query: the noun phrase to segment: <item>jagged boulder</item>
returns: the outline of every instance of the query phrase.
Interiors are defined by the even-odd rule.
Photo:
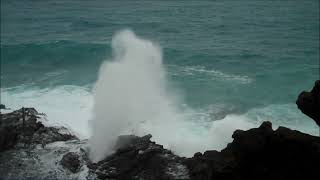
[[[36,110],[32,108],[26,108],[24,113],[20,110],[5,114],[0,114],[0,152],[0,160],[5,163],[0,164],[0,179],[10,179],[12,174],[28,174],[32,177],[38,177],[45,178],[46,171],[42,171],[40,177],[36,172],[26,173],[20,163],[31,164],[27,170],[32,170],[35,162],[38,168],[43,166],[42,158],[38,158],[44,154],[57,158],[54,162],[58,162],[70,173],[63,173],[64,180],[70,175],[70,179],[77,178],[77,174],[73,174],[85,169],[86,165],[89,169],[86,179],[115,179],[128,180],[137,179],[160,180],[164,179],[169,180],[177,179],[182,180],[192,179],[196,180],[227,179],[244,180],[251,179],[313,179],[319,175],[320,163],[320,137],[313,136],[283,127],[273,130],[271,122],[265,122],[259,127],[245,131],[237,130],[233,133],[233,142],[229,143],[227,147],[221,151],[209,150],[203,153],[197,153],[191,158],[180,157],[151,140],[152,136],[148,135],[141,137],[130,135],[119,136],[118,140],[115,146],[115,152],[101,161],[94,163],[89,160],[87,155],[86,146],[75,137],[69,134],[61,133],[59,128],[45,127],[38,119]],[[63,146],[40,148],[35,148],[38,143],[44,145],[57,141],[66,141]],[[57,163],[57,167],[49,163],[50,167],[57,168],[49,172],[60,178],[61,166]],[[24,144],[31,148],[18,148],[17,144]],[[22,125],[23,113],[25,117],[25,123]],[[11,148],[16,148],[11,151],[5,151]]]
[[[300,110],[305,114],[311,118],[316,122],[319,127],[320,125],[320,80],[317,80],[312,90],[309,92],[304,91],[300,93],[296,102],[297,105]]]
[[[0,125],[0,152],[7,150],[14,147],[18,143],[24,144],[29,146],[39,144],[45,145],[57,141],[64,141],[74,139],[78,139],[74,135],[70,134],[66,134],[60,133],[58,128],[52,127],[45,127],[38,119],[38,112],[33,108],[24,108],[11,112],[12,113],[1,114]]]
[[[80,168],[81,162],[79,159],[80,158],[78,154],[74,152],[70,152],[66,154],[65,154],[61,160],[60,162],[63,167],[67,169],[73,173],[74,173],[78,172]]]
[[[0,109],[6,109],[6,106],[4,104],[0,104]]]
[[[151,135],[147,135],[142,137],[133,136],[132,134],[127,136],[120,136],[117,143],[116,148],[118,148],[114,154],[95,164],[89,165],[89,168],[97,175],[99,179],[120,179],[124,180],[129,179],[137,179],[160,180],[164,179],[168,180],[173,179],[189,179],[188,172],[186,168],[182,163],[182,158],[175,155],[170,151],[163,148],[163,146],[150,141]]]
[[[234,140],[224,149],[220,152],[214,151],[207,151],[203,154],[197,152],[192,158],[186,159],[185,163],[186,163],[190,171],[191,179],[201,180],[218,179],[304,179],[310,179],[319,176],[320,162],[320,138],[289,129],[284,127],[279,127],[276,131],[272,130],[270,122],[265,122],[258,128],[254,128],[246,131],[236,130],[233,135]]]

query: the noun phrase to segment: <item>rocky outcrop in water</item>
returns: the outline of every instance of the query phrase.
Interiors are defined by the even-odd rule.
[[[116,146],[118,150],[114,154],[109,156],[103,160],[89,166],[90,169],[96,174],[98,179],[117,179],[126,180],[137,179],[160,180],[164,179],[168,180],[179,179],[189,179],[188,171],[187,167],[183,163],[183,158],[179,157],[168,150],[163,148],[163,146],[150,141],[151,135],[147,135],[142,137],[133,136],[132,134],[127,136],[121,136],[118,138],[118,142]]]
[[[26,179],[39,180],[57,179],[70,180],[83,179],[85,170],[85,167],[79,167],[79,173],[76,174],[70,173],[73,169],[65,170],[63,165],[60,165],[60,160],[63,159],[63,155],[71,152],[75,152],[81,155],[79,161],[84,162],[82,154],[79,150],[87,144],[87,141],[82,141],[72,134],[65,127],[46,127],[42,122],[43,118],[39,118],[44,115],[39,113],[33,108],[23,108],[12,112],[3,114],[0,113],[0,180],[22,180]],[[66,162],[71,160],[65,157]]]
[[[4,104],[0,104],[0,109],[6,109],[6,108]]]
[[[233,133],[233,142],[229,143],[227,147],[220,152],[213,150],[207,151],[203,153],[197,153],[191,158],[184,158],[176,155],[150,140],[151,134],[143,137],[131,136],[119,136],[118,150],[114,154],[95,164],[93,163],[89,165],[91,172],[97,175],[97,179],[190,179],[194,180],[229,179],[264,179],[304,179],[318,176],[318,171],[320,168],[320,138],[306,134],[283,127],[273,130],[270,122],[265,122],[258,128],[254,128],[246,131],[238,130]]]
[[[304,91],[300,93],[296,102],[297,105],[300,110],[305,114],[311,118],[316,122],[319,127],[320,125],[320,80],[317,80],[312,90],[309,92]]]
[[[320,162],[320,137],[313,136],[283,127],[273,130],[270,122],[265,122],[258,128],[254,128],[246,131],[238,130],[233,133],[233,142],[229,143],[227,147],[221,151],[210,150],[203,153],[198,152],[191,158],[180,157],[151,140],[151,135],[140,137],[131,135],[119,136],[115,148],[115,152],[104,159],[96,163],[91,162],[88,157],[88,141],[80,140],[69,134],[61,133],[61,128],[51,127],[45,127],[38,119],[38,114],[34,108],[26,108],[24,112],[20,109],[11,113],[1,114],[0,127],[0,141],[1,145],[0,160],[0,179],[31,179],[35,180],[54,179],[74,180],[78,179],[95,180],[117,179],[126,180],[136,179],[157,180],[188,180],[234,179],[239,180],[246,179],[309,179],[319,176]],[[25,122],[23,126],[23,113],[25,117]]]
[[[320,138],[289,129],[284,127],[279,127],[276,131],[272,130],[270,122],[264,122],[260,127],[245,131],[239,130],[235,131],[233,135],[233,142],[220,152],[216,151],[207,151],[202,154],[197,152],[192,159],[190,158],[185,161],[189,169],[191,179],[199,180],[220,179],[258,179],[262,180],[277,179],[310,179],[313,177],[319,177],[320,161]]]
[[[60,133],[62,128],[49,127],[45,127],[38,119],[38,112],[33,108],[21,108],[21,109],[5,114],[0,114],[1,119],[0,124],[0,152],[14,147],[17,145],[29,146],[32,145],[40,144],[43,146],[50,143],[58,141],[65,141],[73,139],[77,139],[76,137],[70,134]]]
[[[74,152],[68,152],[68,153],[64,155],[60,162],[61,162],[61,165],[65,168],[69,170],[74,173],[78,172],[80,168],[81,163],[79,159],[80,158],[78,154]]]

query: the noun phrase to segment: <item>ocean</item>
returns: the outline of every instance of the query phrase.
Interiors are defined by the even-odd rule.
[[[101,64],[112,64],[117,48],[111,43],[118,32],[129,32],[134,37],[156,44],[156,52],[139,51],[137,55],[128,54],[133,58],[160,56],[161,73],[165,74],[165,97],[174,103],[175,115],[179,114],[181,121],[170,120],[172,117],[164,116],[167,126],[155,125],[142,132],[154,134],[154,139],[179,152],[183,148],[192,150],[181,153],[187,156],[196,151],[208,148],[220,149],[231,141],[232,132],[236,129],[256,127],[263,121],[271,121],[274,128],[284,126],[314,135],[318,134],[318,128],[312,120],[304,115],[297,109],[295,102],[300,91],[312,89],[315,80],[319,79],[319,0],[242,0],[182,1],[156,0],[152,1],[110,0],[75,1],[71,0],[52,1],[30,0],[1,0],[1,102],[9,108],[32,107],[47,115],[47,121],[52,124],[67,126],[82,138],[89,138],[95,130],[90,122],[99,117],[107,122],[114,116],[95,114],[117,103],[119,99],[122,103],[120,107],[127,106],[117,113],[129,115],[127,122],[120,127],[130,125],[130,117],[141,117],[141,121],[149,121],[142,115],[137,116],[133,107],[139,106],[149,114],[147,106],[153,106],[163,99],[161,89],[159,98],[141,102],[138,97],[153,97],[157,84],[163,83],[149,78],[143,82],[150,82],[142,85],[138,76],[132,79],[129,72],[134,74],[139,71],[155,73],[148,70],[148,66],[134,70],[128,66],[115,67],[117,71],[102,83],[107,89],[99,94],[110,93],[108,84],[125,83],[118,88],[128,89],[121,95],[114,89],[109,99],[95,95],[96,82],[109,72],[101,73]],[[155,114],[162,114],[163,108],[151,109],[158,112],[146,117],[152,119]],[[98,106],[97,99],[105,100],[111,104]],[[172,128],[167,136],[162,135],[168,126]],[[114,96],[120,96],[113,102],[107,101]],[[207,143],[199,149],[193,145]],[[149,74],[144,74],[140,76],[148,78]],[[136,46],[127,46],[135,50]],[[180,121],[189,125],[181,125]],[[138,62],[133,67],[140,66]],[[182,140],[184,136],[188,142]],[[183,143],[190,144],[184,147]]]

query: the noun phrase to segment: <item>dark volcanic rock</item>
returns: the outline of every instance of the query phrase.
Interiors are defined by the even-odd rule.
[[[79,158],[80,158],[78,154],[73,152],[68,152],[70,153],[65,154],[61,160],[60,162],[63,167],[69,170],[74,173],[78,172],[80,168],[80,162]]]
[[[311,179],[311,177],[319,177],[320,161],[320,138],[282,127],[280,127],[274,131],[272,130],[270,122],[264,122],[259,128],[255,128],[247,131],[236,130],[233,135],[234,140],[224,149],[220,152],[214,151],[206,151],[203,155],[200,153],[196,153],[193,158],[190,158],[185,161],[190,171],[191,179],[203,180],[212,179]]]
[[[107,178],[124,180],[129,179],[137,179],[160,180],[164,179],[168,180],[173,179],[189,179],[188,172],[186,166],[182,164],[182,158],[178,157],[162,147],[162,146],[150,141],[151,135],[147,135],[143,137],[139,137],[131,135],[126,136],[120,136],[118,140],[117,146],[118,150],[114,154],[95,164],[91,164],[89,167],[98,177],[100,179],[109,179]]]
[[[317,80],[311,92],[307,92],[305,91],[301,92],[296,102],[297,105],[300,110],[305,114],[311,118],[316,122],[319,127],[320,125],[320,80]]]
[[[14,147],[15,145],[19,143],[30,146],[30,145],[39,144],[45,145],[46,144],[57,141],[64,141],[72,139],[76,139],[76,137],[70,134],[63,134],[59,132],[59,129],[52,127],[45,127],[42,123],[37,120],[38,116],[38,112],[33,108],[24,108],[24,113],[22,109],[5,114],[0,114],[1,117],[0,122],[0,152]]]
[[[197,153],[191,158],[180,157],[151,140],[151,134],[141,137],[130,135],[119,136],[115,147],[116,151],[111,155],[96,163],[92,163],[88,158],[86,149],[88,141],[82,142],[72,135],[60,133],[61,128],[46,127],[36,119],[38,114],[34,108],[25,108],[25,113],[20,110],[5,114],[0,114],[0,179],[11,179],[19,174],[18,180],[28,176],[32,179],[79,179],[79,175],[87,174],[85,178],[89,180],[98,179],[113,179],[130,180],[135,179],[158,180],[171,180],[175,179],[184,180],[190,179],[197,180],[209,180],[213,179],[222,180],[226,179],[245,180],[257,179],[261,180],[278,179],[313,179],[319,177],[320,163],[320,137],[313,136],[283,127],[273,130],[271,122],[265,122],[258,128],[254,128],[246,131],[238,130],[233,133],[233,142],[229,143],[227,147],[221,151],[209,150],[203,153]],[[33,145],[41,144],[45,145],[57,141],[62,142],[53,143],[42,148]],[[18,144],[26,145],[30,148],[19,148]],[[24,126],[22,120],[23,113],[25,118]]]
[[[0,109],[6,109],[6,108],[4,104],[0,104]]]

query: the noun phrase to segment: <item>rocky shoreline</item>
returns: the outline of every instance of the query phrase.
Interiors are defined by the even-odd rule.
[[[197,152],[190,158],[180,157],[151,140],[151,135],[140,137],[129,135],[119,137],[115,153],[96,163],[91,162],[88,157],[88,140],[80,140],[74,135],[62,127],[45,127],[40,119],[41,115],[33,108],[24,108],[5,114],[0,114],[0,179],[6,180],[17,179],[30,179],[34,180],[49,179],[114,179],[127,180],[134,179],[157,180],[171,180],[175,179],[184,180],[235,179],[307,179],[319,177],[320,163],[320,137],[310,135],[283,127],[273,130],[271,122],[263,122],[259,127],[245,131],[237,130],[232,134],[233,141],[222,151],[209,150],[203,153]],[[307,112],[311,112],[310,117],[318,117],[317,106],[312,108],[308,107]],[[313,97],[318,98],[320,94],[315,87],[311,95],[306,95],[308,100]],[[300,109],[304,108],[301,98],[306,96],[301,94],[297,102]],[[317,100],[311,100],[315,104],[320,102]],[[315,86],[320,86],[318,81]]]
[[[233,133],[233,142],[220,152],[213,150],[195,154],[192,158],[179,157],[162,146],[151,141],[151,135],[140,137],[131,135],[119,137],[118,149],[115,153],[96,163],[90,161],[87,154],[87,141],[81,141],[71,134],[62,133],[61,129],[54,127],[46,127],[38,120],[38,112],[32,108],[25,108],[25,123],[23,131],[22,109],[6,114],[1,114],[0,135],[0,179],[20,179],[19,172],[18,168],[23,168],[26,179],[79,179],[81,169],[86,168],[85,179],[200,179],[291,179],[311,177],[316,177],[320,168],[320,138],[282,127],[272,131],[271,122],[265,122],[258,128],[251,129],[247,131],[238,130]],[[44,177],[42,173],[24,167],[29,161],[41,161],[37,154],[38,149],[40,155],[44,150],[48,153],[57,152],[57,157],[53,158],[56,165],[50,175]],[[63,148],[50,149],[53,143],[72,144]],[[19,152],[29,153],[33,156],[15,156],[13,162],[8,155],[15,155]],[[74,176],[77,172],[79,176]]]

